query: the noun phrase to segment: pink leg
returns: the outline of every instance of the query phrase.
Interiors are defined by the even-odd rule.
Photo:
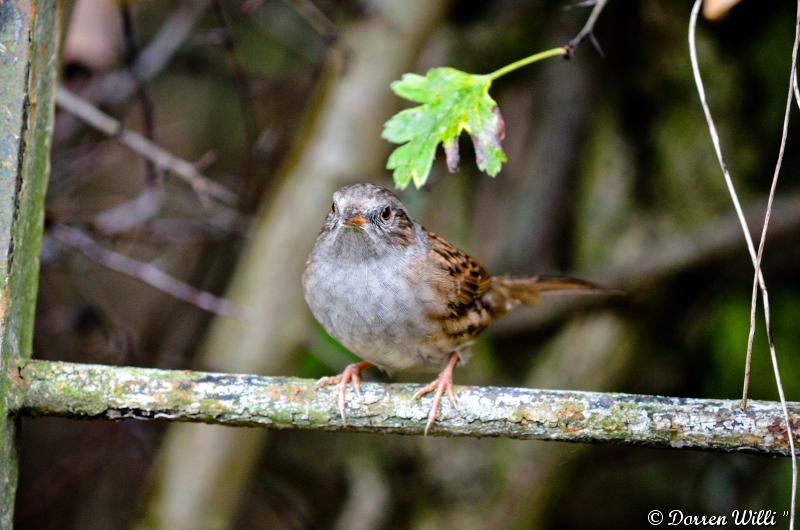
[[[424,395],[435,390],[433,402],[428,418],[424,433],[427,436],[429,430],[436,420],[441,404],[443,394],[446,392],[449,399],[453,406],[457,408],[457,402],[453,387],[453,371],[459,360],[458,354],[453,352],[448,363],[435,380],[415,393],[414,398],[418,399]]]
[[[360,385],[361,381],[360,373],[364,370],[373,367],[374,365],[366,361],[348,365],[340,375],[325,377],[318,382],[317,386],[326,386],[335,384],[339,386],[338,401],[338,407],[344,424],[346,425],[345,405],[346,391],[348,383],[352,382],[352,384],[357,396],[361,399]]]

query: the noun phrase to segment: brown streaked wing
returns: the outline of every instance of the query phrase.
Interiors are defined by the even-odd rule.
[[[441,289],[450,308],[454,309],[464,306],[470,306],[484,294],[491,287],[491,277],[479,262],[436,234],[426,230],[430,243],[429,255],[433,264],[442,271],[450,284]]]
[[[434,286],[441,295],[445,303],[440,313],[430,315],[441,322],[443,334],[451,339],[462,339],[458,342],[469,342],[491,323],[492,316],[483,299],[484,294],[491,288],[491,277],[479,262],[434,233],[426,231],[430,241],[429,257],[432,264],[442,272]]]

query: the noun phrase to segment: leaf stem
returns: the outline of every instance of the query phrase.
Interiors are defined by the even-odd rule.
[[[557,47],[534,54],[509,64],[493,72],[486,75],[490,80],[494,80],[513,71],[528,65],[551,57],[567,55],[568,51],[565,47]]]

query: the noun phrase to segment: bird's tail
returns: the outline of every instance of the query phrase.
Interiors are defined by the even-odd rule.
[[[534,304],[538,303],[542,294],[620,294],[620,291],[602,287],[587,281],[568,277],[556,276],[543,276],[521,277],[499,276],[492,278],[491,297],[492,304],[498,311],[503,313],[520,304]]]

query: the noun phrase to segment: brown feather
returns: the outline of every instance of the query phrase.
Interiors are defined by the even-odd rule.
[[[428,254],[430,262],[434,268],[434,288],[441,295],[443,302],[440,310],[430,315],[442,324],[442,335],[433,339],[449,343],[466,344],[470,342],[494,320],[491,311],[482,298],[491,288],[491,277],[479,262],[444,239],[432,232],[426,231],[430,242]]]
[[[467,345],[494,320],[520,304],[537,304],[542,293],[558,293],[562,292],[610,294],[612,291],[597,286],[589,282],[573,278],[556,276],[536,276],[528,277],[490,276],[478,261],[433,232],[426,231],[429,241],[428,262],[433,268],[433,286],[443,302],[439,309],[428,315],[441,323],[441,333],[431,339],[444,345],[451,344],[456,351],[459,345]]]
[[[550,276],[515,277],[505,276],[494,276],[492,280],[492,290],[485,297],[490,300],[492,305],[498,311],[497,316],[506,312],[515,306],[521,304],[537,304],[542,293],[577,293],[613,294],[618,292],[606,289],[586,281],[568,277]]]
[[[470,306],[484,294],[491,287],[491,277],[477,260],[473,258],[433,232],[427,231],[430,242],[429,257],[436,268],[440,269],[445,275],[447,285],[443,285],[442,293],[451,309],[459,309]]]

